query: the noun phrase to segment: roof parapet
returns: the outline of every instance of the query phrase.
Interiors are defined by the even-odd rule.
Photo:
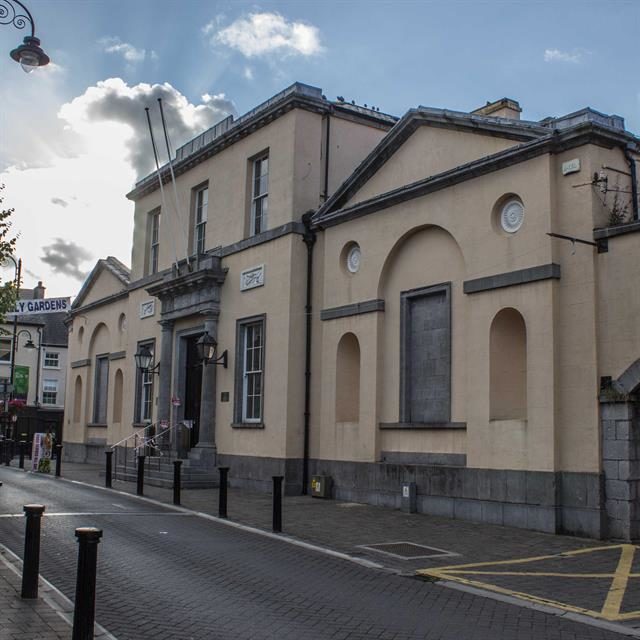
[[[579,124],[589,122],[621,131],[625,131],[625,125],[623,117],[616,115],[608,115],[588,107],[569,114],[555,118],[551,117],[546,118],[540,121],[540,125],[552,129],[556,129],[560,130],[569,128]]]
[[[291,85],[272,97],[258,105],[236,120],[230,115],[180,147],[176,151],[176,161],[180,161],[194,153],[234,127],[239,126],[260,112],[283,99],[292,94],[297,94],[319,99],[323,99],[322,89],[317,87],[298,82],[296,82]]]

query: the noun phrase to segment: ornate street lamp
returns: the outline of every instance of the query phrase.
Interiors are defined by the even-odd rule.
[[[11,58],[20,63],[24,71],[29,73],[38,67],[47,65],[50,61],[50,59],[40,46],[40,42],[39,38],[35,37],[35,23],[32,16],[26,6],[18,0],[0,0],[0,24],[9,25],[11,24],[18,29],[22,29],[29,25],[31,26],[31,35],[25,37],[22,44],[10,52]]]
[[[134,356],[136,366],[142,373],[159,374],[160,361],[153,366],[153,355],[147,345],[142,345]]]
[[[207,332],[205,332],[196,343],[198,356],[204,365],[211,364],[215,365],[220,364],[225,368],[227,368],[227,362],[228,354],[226,349],[218,358],[217,355],[217,341]]]

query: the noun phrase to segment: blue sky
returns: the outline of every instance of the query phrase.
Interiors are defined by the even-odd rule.
[[[519,100],[523,118],[535,120],[588,106],[624,117],[629,130],[640,133],[640,84],[637,41],[640,28],[640,0],[561,1],[388,1],[206,2],[199,0],[31,0],[27,2],[36,22],[36,33],[55,65],[28,75],[6,55],[0,56],[3,97],[0,113],[0,181],[6,184],[4,205],[16,206],[15,227],[20,234],[18,254],[25,260],[27,286],[42,278],[50,295],[74,295],[94,261],[111,253],[129,264],[133,206],[124,197],[139,171],[147,171],[149,156],[143,107],[161,94],[166,101],[175,146],[228,113],[241,114],[296,80],[322,87],[329,100],[341,96],[398,115],[419,104],[467,111],[504,96]],[[7,52],[19,43],[24,34],[9,25],[0,27],[0,42]]]

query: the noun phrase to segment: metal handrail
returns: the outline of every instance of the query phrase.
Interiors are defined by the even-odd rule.
[[[181,421],[162,428],[159,432],[152,435],[147,434],[152,429],[158,427],[161,423],[151,423],[122,439],[109,448],[114,451],[113,479],[118,479],[118,473],[119,465],[122,464],[126,473],[128,464],[132,464],[136,468],[141,450],[144,454],[145,449],[154,453],[147,457],[149,472],[151,468],[151,460],[155,457],[159,470],[162,457],[167,456],[167,452],[163,450],[163,444],[166,444],[168,435],[182,427],[187,426]],[[168,453],[170,461],[172,455],[171,449]],[[125,459],[120,463],[120,456]]]
[[[173,424],[175,425],[170,425],[163,430],[150,437],[143,437],[141,443],[134,447],[135,451],[138,451],[140,448],[148,446],[152,449],[157,450],[159,455],[163,456],[164,454],[161,449],[157,440],[169,433],[176,428],[179,424]]]
[[[137,437],[141,434],[143,434],[149,429],[156,426],[156,423],[151,423],[142,429],[133,433],[114,444],[109,448],[114,449],[119,446],[131,439]]]

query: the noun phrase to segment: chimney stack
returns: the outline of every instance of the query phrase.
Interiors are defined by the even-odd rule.
[[[33,288],[33,298],[36,299],[44,299],[45,295],[46,288],[43,285],[42,281],[39,281],[37,286]]]
[[[514,100],[505,97],[499,100],[492,102],[487,102],[486,105],[471,112],[472,114],[513,119],[520,120],[520,114],[522,110],[518,102]]]

